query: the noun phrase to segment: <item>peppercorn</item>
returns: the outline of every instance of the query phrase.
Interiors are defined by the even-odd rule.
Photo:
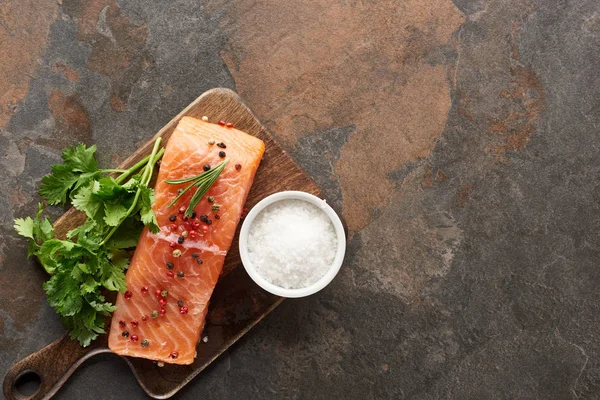
[[[219,120],[218,123],[219,125],[224,126],[226,125],[226,122],[222,120]]]
[[[135,335],[131,335],[130,339],[132,340],[130,341],[136,342],[140,339],[139,338],[138,336],[134,334]]]
[[[183,231],[181,234],[181,235],[183,238],[187,238],[189,233],[187,232],[189,231]]]
[[[210,219],[206,221],[206,223],[207,225],[211,225],[212,223],[212,219],[211,221]]]
[[[159,305],[162,306],[166,305],[167,301],[165,298],[161,298],[160,300],[159,298]]]
[[[163,290],[161,293],[161,297],[165,298],[168,297],[168,290]]]
[[[175,214],[171,214],[169,217],[169,221],[173,222],[176,221],[176,217],[177,218]]]
[[[195,252],[193,253],[192,254],[192,258],[196,259],[197,258],[199,257],[199,253]]]
[[[157,318],[158,316],[158,312],[157,310],[153,310],[151,314],[152,319],[153,318]]]
[[[208,121],[208,117],[206,116],[202,116],[202,121],[207,122]]]
[[[182,206],[178,209],[178,212],[182,214],[186,211],[186,207]]]
[[[197,260],[197,264],[202,265],[203,264],[203,260],[199,259]]]
[[[226,122],[226,127],[231,128],[234,126],[233,123],[229,122],[227,124]]]
[[[213,203],[215,200],[213,196],[208,196],[207,200],[208,200],[209,203]]]
[[[177,190],[177,194],[179,194],[183,193],[183,189],[181,188]]]
[[[226,152],[224,151],[219,151],[219,157],[224,158],[226,157]]]
[[[169,227],[170,230],[173,231],[177,231],[178,228],[176,224],[170,224]]]
[[[174,264],[171,262],[167,262],[166,264],[166,268],[169,270],[173,269],[174,268]]]
[[[182,307],[184,303],[183,302],[182,300],[178,300],[177,304],[178,304],[179,307]]]
[[[209,145],[213,145],[215,144],[215,140],[214,139],[210,139],[208,142]]]
[[[177,275],[179,278],[183,278],[185,275],[183,271],[179,271]]]
[[[242,167],[242,165],[238,163],[238,164],[235,165],[235,169],[238,171],[240,171]]]
[[[168,271],[167,274],[168,277],[170,278],[174,277],[174,273],[172,271]]]
[[[197,215],[195,211],[192,211],[191,216],[192,219],[196,218],[196,214]]]
[[[221,142],[220,142],[216,144],[219,148],[221,148],[225,149],[226,147],[225,143]]]
[[[177,241],[179,245],[180,244],[184,244],[183,243],[185,239],[183,236],[179,236]]]
[[[178,352],[174,352],[176,351],[170,353],[170,357],[173,359],[176,359],[178,356]]]
[[[177,244],[175,241],[173,241],[169,243],[169,247],[174,248],[176,248]]]
[[[133,295],[133,293],[129,290],[124,293],[124,295],[125,299],[130,300]]]
[[[220,205],[218,204],[213,204],[212,207],[212,211],[215,212],[219,211],[220,209]]]
[[[200,223],[199,221],[195,221],[192,223],[192,227],[195,229],[198,229],[200,227]]]
[[[162,317],[163,316],[166,314],[166,310],[164,308],[160,308],[159,313]]]
[[[144,314],[141,318],[142,321],[146,321],[147,320],[147,316],[145,315]]]
[[[129,336],[129,332],[126,330],[125,329],[122,333],[122,336],[126,338]]]
[[[193,230],[189,232],[189,235],[190,239],[196,239],[197,235],[197,232],[194,230]]]
[[[156,297],[159,297],[161,295],[161,291],[160,289],[156,289],[155,292],[154,291]]]
[[[202,214],[200,217],[200,221],[205,222],[208,220],[208,216],[206,214]]]
[[[205,171],[209,171],[211,168],[212,167],[208,164],[206,164],[203,166],[203,170]]]
[[[183,306],[181,307],[180,308],[180,314],[187,314],[188,312],[188,307]]]
[[[119,326],[124,327],[126,326],[126,322],[122,320],[119,321]]]
[[[142,294],[144,294],[148,293],[149,288],[147,287],[149,286],[143,286],[141,289]]]
[[[219,214],[215,214],[214,217],[217,221],[218,220],[220,219],[220,215]]]
[[[149,341],[147,339],[143,339],[145,340],[142,340],[141,345],[142,348],[147,348],[149,345]]]
[[[138,326],[138,321],[134,320],[132,320],[131,323],[132,327],[134,327],[134,328]]]
[[[172,255],[175,257],[180,257],[182,254],[181,250],[177,249],[173,251]]]

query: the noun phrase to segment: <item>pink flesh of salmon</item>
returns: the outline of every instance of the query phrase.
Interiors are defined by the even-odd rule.
[[[264,142],[241,131],[187,117],[183,117],[169,140],[161,163],[156,186],[156,198],[153,205],[161,231],[155,235],[144,229],[126,275],[127,289],[133,295],[128,299],[120,292],[116,303],[118,308],[113,315],[109,335],[109,348],[117,354],[179,364],[192,364],[196,353],[196,346],[205,321],[209,301],[222,269],[225,256],[231,244],[249,191],[264,151]],[[164,180],[180,179],[201,174],[205,164],[215,166],[225,159],[230,160],[216,182],[195,209],[197,217],[184,222],[182,213],[177,212],[181,206],[187,207],[195,189],[190,190],[171,208],[166,207],[177,195],[177,189],[188,187],[189,183],[178,185],[166,184]],[[188,236],[183,243],[176,246],[182,253],[181,257],[174,257],[170,242],[176,242],[182,232],[194,230],[193,221],[200,222],[196,240]],[[156,290],[167,290],[166,304],[162,307],[158,302],[162,297],[155,294]],[[211,195],[220,207],[218,212],[211,211],[212,205],[206,199]],[[213,222],[210,226],[198,220],[203,213]],[[208,144],[210,140],[225,143],[226,149]],[[178,303],[179,299],[187,309],[187,314],[182,314]],[[178,217],[174,223],[168,219],[173,213]],[[167,262],[172,262],[175,268],[168,270],[166,266]],[[152,318],[152,310],[159,312],[159,317]],[[226,151],[226,158],[219,157],[220,151]],[[144,340],[148,341],[148,347],[141,347]],[[171,230],[172,223],[178,226],[176,231]],[[147,287],[149,292],[143,293],[142,287]],[[160,308],[164,308],[164,315],[160,315]],[[193,258],[192,253],[198,253],[198,258]],[[178,272],[183,272],[184,277],[178,277]],[[168,276],[169,271],[173,273],[173,277]],[[236,165],[242,166],[238,172]],[[123,336],[125,329],[129,335]],[[214,217],[219,213],[220,219]]]

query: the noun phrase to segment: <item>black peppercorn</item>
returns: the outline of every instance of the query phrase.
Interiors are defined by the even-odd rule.
[[[179,271],[177,274],[177,275],[179,278],[183,278],[185,275],[183,271]]]
[[[200,221],[205,222],[205,224],[208,220],[208,216],[206,214],[202,214],[200,217]]]
[[[199,259],[197,260],[197,264],[202,265],[203,264],[203,260]]]
[[[176,221],[176,215],[172,214],[169,217],[169,221],[173,222]]]
[[[125,329],[122,333],[122,336],[127,338],[129,336],[129,332],[126,330]]]
[[[216,144],[216,145],[221,148],[225,149],[226,147],[225,143],[221,142],[219,143]]]
[[[195,211],[192,211],[191,216],[192,219],[197,217],[195,216],[197,215]]]
[[[182,244],[184,242],[185,238],[183,236],[179,236],[177,242],[179,243],[177,244]]]
[[[215,214],[214,217],[215,219],[219,220],[220,219],[220,215],[219,214]]]
[[[226,152],[224,151],[220,151],[219,153],[219,157],[223,158],[226,157]]]
[[[192,258],[193,258],[195,259],[199,257],[199,254],[195,252],[193,253],[192,254]]]
[[[207,225],[211,225],[212,223],[212,219],[211,221],[210,219],[206,221],[206,223]]]
[[[212,167],[208,164],[206,164],[203,166],[203,170],[205,171],[209,171],[211,168]]]
[[[178,304],[179,307],[182,307],[184,303],[183,302],[182,300],[178,300],[177,304]]]
[[[171,262],[167,262],[166,264],[166,268],[170,270],[174,268],[174,264]]]

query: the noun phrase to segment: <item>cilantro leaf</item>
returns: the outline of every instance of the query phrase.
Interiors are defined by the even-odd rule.
[[[99,180],[98,183],[98,188],[94,192],[97,197],[103,200],[116,200],[120,199],[124,196],[127,195],[128,189],[116,183],[116,181],[111,177],[107,177]]]
[[[64,164],[70,167],[72,171],[83,172],[94,172],[98,170],[98,166],[95,157],[96,146],[94,145],[88,148],[84,145],[80,143],[75,147],[69,147],[63,150],[62,155],[64,162]]]
[[[60,314],[64,316],[72,316],[78,313],[83,308],[83,300],[79,292],[79,284],[68,271],[61,270],[51,277],[48,281],[44,283],[43,287],[47,295],[49,304]]]
[[[52,165],[52,174],[44,176],[42,179],[42,183],[40,186],[40,193],[43,198],[47,200],[49,204],[54,205],[66,203],[67,194],[68,192],[78,180],[78,176],[72,172],[72,170],[69,166],[61,164]]]
[[[33,240],[35,239],[33,231],[34,229],[34,221],[30,216],[25,218],[18,218],[14,220],[14,228],[17,232],[20,235]]]
[[[43,210],[42,204],[38,204],[38,211],[34,220],[30,217],[22,218],[18,218],[14,220],[14,228],[18,234],[29,239],[28,256],[34,255],[39,246],[38,242],[43,243],[43,242],[52,238],[54,234],[54,229],[48,218],[41,219],[41,215]]]
[[[78,210],[86,214],[86,221],[68,232],[65,239],[55,237],[54,227],[48,218],[42,218],[43,206],[39,204],[36,217],[15,218],[14,227],[18,234],[28,239],[29,243],[28,255],[36,255],[43,267],[51,276],[43,286],[49,303],[61,317],[72,338],[78,340],[82,346],[87,346],[100,334],[104,333],[105,318],[117,308],[102,295],[105,290],[122,291],[126,290],[125,271],[129,265],[129,252],[122,250],[135,246],[145,223],[152,230],[159,230],[151,207],[153,200],[153,190],[148,187],[155,162],[162,156],[164,150],[158,151],[159,138],[150,155],[128,170],[99,170],[95,156],[96,146],[87,147],[81,144],[65,149],[62,154],[63,164],[52,165],[52,173],[44,177],[40,189],[40,194],[51,204],[65,204],[68,200]],[[116,179],[104,175],[113,171],[122,174]]]
[[[121,224],[112,236],[106,243],[106,247],[110,249],[125,249],[135,247],[141,234],[143,225],[136,218],[128,217]]]
[[[154,212],[151,207],[154,200],[154,190],[144,186],[140,188],[141,193],[140,196],[140,216],[141,220],[149,229],[153,233],[157,233],[160,229]]]
[[[118,226],[121,222],[123,218],[127,215],[128,211],[124,206],[120,204],[116,204],[106,203],[105,206],[105,213],[104,220],[108,226]]]
[[[73,199],[72,203],[75,208],[79,210],[84,212],[91,219],[95,219],[96,214],[102,206],[102,201],[95,196],[94,195],[90,186],[87,186],[80,189]]]

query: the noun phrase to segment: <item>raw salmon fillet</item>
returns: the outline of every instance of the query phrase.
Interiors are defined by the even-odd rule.
[[[222,269],[225,256],[231,244],[249,191],[264,151],[264,142],[235,128],[229,128],[184,116],[169,139],[160,167],[153,206],[161,231],[155,235],[144,228],[126,276],[127,292],[117,294],[117,308],[113,315],[109,336],[109,348],[117,354],[179,364],[191,364],[196,354],[196,346],[205,321],[209,301]],[[177,185],[168,184],[163,181],[186,178],[202,173],[204,164],[214,167],[227,158],[229,162],[215,183],[195,208],[196,218],[185,219],[180,207],[187,207],[195,189],[189,191],[170,209],[168,205],[177,195],[178,189],[187,187],[188,183]],[[178,240],[185,230],[189,236],[179,245]],[[202,214],[211,221],[210,225],[200,220]],[[174,249],[182,252],[180,257],[174,257]],[[219,211],[212,211],[215,204],[220,206]],[[168,290],[167,298],[159,293]],[[220,150],[226,153],[223,159],[219,154]],[[214,197],[214,203],[208,201],[209,196]],[[227,148],[218,147],[223,142]],[[160,305],[161,298],[167,303]]]

